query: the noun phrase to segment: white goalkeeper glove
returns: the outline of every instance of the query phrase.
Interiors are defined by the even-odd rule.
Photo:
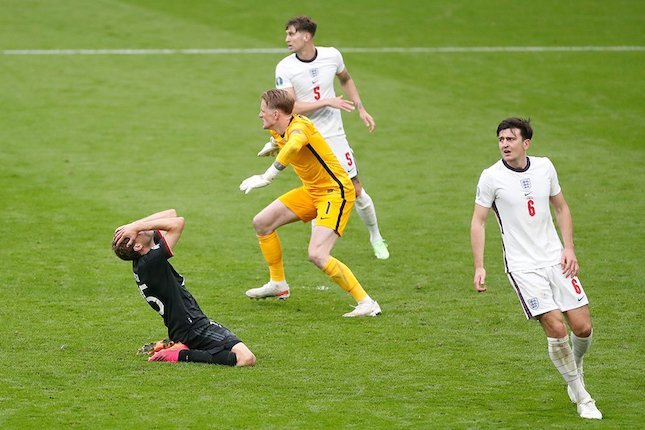
[[[270,184],[280,171],[272,164],[267,170],[264,174],[251,176],[243,181],[240,185],[239,189],[247,194],[252,190],[258,188],[264,187]]]
[[[278,154],[280,150],[279,146],[276,143],[273,137],[270,138],[270,139],[257,154],[258,157],[267,156],[274,156]]]

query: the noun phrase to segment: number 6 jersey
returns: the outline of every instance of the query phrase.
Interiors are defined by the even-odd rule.
[[[516,272],[554,266],[560,263],[562,248],[550,211],[550,197],[559,194],[561,190],[555,168],[547,157],[527,157],[527,166],[523,169],[515,169],[501,160],[483,171],[478,182],[475,203],[483,207],[492,208],[497,218],[502,238],[505,268],[506,272]]]

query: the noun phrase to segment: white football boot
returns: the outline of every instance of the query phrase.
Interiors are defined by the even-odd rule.
[[[602,414],[595,405],[595,401],[590,397],[589,398],[577,404],[577,410],[580,417],[587,419],[602,419]]]
[[[378,303],[371,299],[364,299],[355,307],[353,311],[344,314],[343,317],[353,317],[376,316],[381,314],[381,309]]]
[[[270,281],[261,287],[252,289],[246,291],[246,296],[252,299],[263,299],[271,297],[274,297],[280,300],[284,300],[290,297],[290,292],[289,287],[285,281],[277,283]]]

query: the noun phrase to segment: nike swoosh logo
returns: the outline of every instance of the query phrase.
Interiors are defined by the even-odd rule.
[[[579,302],[584,299],[585,296],[583,296],[579,298],[576,300]]]

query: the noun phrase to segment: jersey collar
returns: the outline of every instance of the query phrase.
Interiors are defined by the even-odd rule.
[[[295,117],[296,116],[292,115],[286,128],[284,133],[280,134],[280,138],[281,136],[284,140],[284,138],[286,134],[286,132],[293,121]],[[276,134],[278,134],[277,131]]]
[[[527,155],[527,163],[525,167],[520,169],[519,168],[515,168],[511,166],[508,164],[503,160],[502,161],[505,167],[506,167],[510,170],[514,171],[515,172],[520,172],[518,173],[526,172],[530,167],[530,159]]]
[[[315,49],[315,52],[313,57],[310,59],[309,60],[305,60],[301,58],[296,54],[295,55],[298,60],[304,63],[310,63],[316,60],[318,52],[316,47]]]

